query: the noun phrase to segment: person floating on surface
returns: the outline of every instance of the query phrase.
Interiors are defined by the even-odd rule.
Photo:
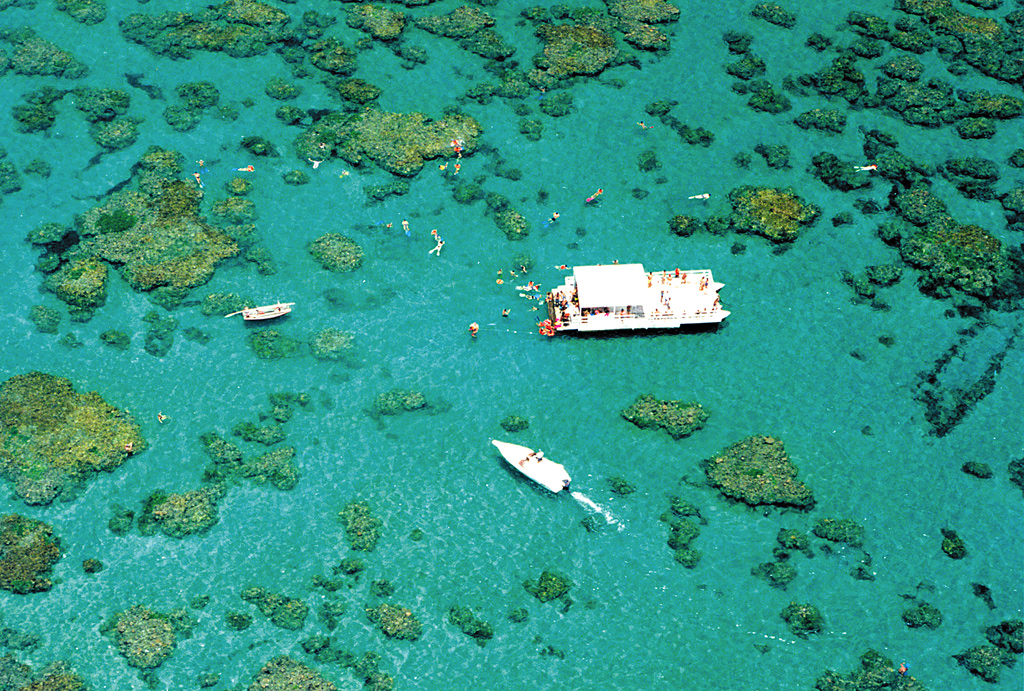
[[[877,164],[870,164],[872,165],[860,166],[855,167],[855,170],[863,172],[870,171],[876,171],[878,168]]]
[[[694,195],[687,198],[692,200],[697,199],[709,199],[711,195],[708,193],[704,193],[702,194]]]
[[[603,194],[603,189],[599,188],[596,192],[585,200],[586,203],[591,203],[597,199],[597,197]]]
[[[479,325],[475,321],[469,325],[469,334],[475,339],[479,330]]]

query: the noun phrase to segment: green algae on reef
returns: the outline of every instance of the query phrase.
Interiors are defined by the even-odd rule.
[[[734,444],[713,457],[701,463],[710,484],[718,489],[725,496],[753,506],[772,505],[810,510],[815,502],[811,489],[797,479],[797,467],[790,461],[781,440],[768,436],[751,436]]]
[[[61,555],[59,538],[54,535],[51,526],[40,521],[15,514],[0,517],[0,588],[18,594],[48,591],[53,584],[49,577],[53,564],[59,560]]]
[[[12,483],[15,493],[28,504],[48,504],[59,495],[70,496],[75,488],[97,472],[114,470],[132,455],[146,448],[139,427],[130,417],[106,403],[96,392],[77,393],[68,379],[38,372],[11,377],[0,386],[0,474]]]

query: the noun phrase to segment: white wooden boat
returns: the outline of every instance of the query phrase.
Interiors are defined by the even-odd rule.
[[[555,493],[568,488],[571,479],[562,465],[546,459],[541,451],[535,452],[527,447],[496,440],[492,440],[492,444],[497,448],[505,460],[514,468],[527,477]]]
[[[558,331],[593,331],[626,329],[673,328],[691,324],[719,323],[731,313],[723,309],[718,293],[724,284],[715,282],[709,270],[679,270],[646,272],[642,264],[613,264],[573,267],[573,275],[566,277],[564,284],[547,293],[547,307],[550,323],[548,336]]]
[[[226,315],[225,318],[231,317],[242,313],[244,320],[264,320],[276,318],[282,316],[291,312],[291,308],[296,303],[276,303],[276,304],[243,309]]]

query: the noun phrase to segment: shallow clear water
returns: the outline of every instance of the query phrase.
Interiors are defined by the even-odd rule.
[[[51,134],[14,135],[9,107],[0,110],[0,143],[17,166],[39,156],[54,166],[49,179],[23,176],[24,189],[2,200],[6,231],[0,236],[3,378],[37,369],[65,377],[138,416],[151,448],[91,483],[81,498],[40,508],[0,498],[0,513],[19,512],[51,523],[65,546],[52,591],[25,597],[0,592],[3,625],[42,635],[44,646],[23,658],[35,666],[65,658],[97,688],[145,688],[97,627],[114,613],[138,602],[165,612],[208,594],[195,631],[157,671],[167,688],[193,688],[198,673],[221,673],[220,689],[246,684],[270,657],[292,653],[343,688],[361,687],[345,669],[312,663],[298,642],[325,629],[312,615],[301,632],[283,632],[256,614],[253,628],[235,633],[224,624],[225,610],[255,611],[237,596],[250,584],[304,599],[314,608],[325,596],[310,581],[348,553],[337,511],[352,498],[368,501],[386,529],[358,587],[339,595],[350,607],[333,635],[345,649],[377,651],[399,689],[807,689],[826,668],[849,673],[868,647],[908,663],[929,690],[980,687],[950,656],[984,642],[981,628],[1022,615],[1022,496],[1007,480],[1006,463],[1020,455],[1024,363],[1019,346],[1009,353],[994,389],[948,437],[933,438],[913,395],[918,378],[969,324],[916,290],[912,271],[885,293],[889,312],[854,305],[840,274],[898,258],[875,235],[876,216],[835,228],[828,221],[862,195],[886,204],[887,187],[845,195],[829,191],[803,169],[823,149],[857,161],[863,126],[893,133],[908,156],[934,164],[956,154],[1006,160],[1020,126],[1005,122],[992,140],[964,144],[951,129],[915,129],[876,111],[851,111],[845,135],[832,137],[796,129],[791,117],[824,101],[797,97],[790,115],[755,114],[730,90],[723,30],[751,30],[771,80],[819,69],[831,59],[802,47],[812,30],[850,41],[835,25],[853,8],[895,19],[888,2],[839,2],[798,10],[799,25],[789,32],[748,17],[748,2],[719,7],[683,1],[670,52],[574,85],[574,113],[544,120],[543,139],[526,141],[508,104],[465,104],[496,153],[464,158],[461,174],[507,196],[534,225],[529,239],[510,244],[477,205],[459,206],[430,162],[405,196],[368,206],[361,187],[391,181],[382,170],[341,177],[342,163],[323,163],[306,187],[285,186],[280,174],[305,165],[290,153],[296,132],[279,124],[262,85],[272,76],[291,77],[276,55],[240,60],[209,53],[174,62],[122,41],[115,21],[128,13],[200,8],[204,3],[155,2],[112,4],[106,22],[86,29],[46,5],[0,10],[2,27],[31,26],[90,65],[90,76],[78,82],[4,74],[0,91],[7,105],[38,86],[113,86],[131,91],[131,114],[145,118],[138,143],[89,165],[98,148],[67,98]],[[353,332],[366,364],[356,370],[311,359],[257,360],[244,341],[251,326],[178,308],[173,317],[214,336],[206,346],[178,337],[168,356],[156,359],[141,349],[150,302],[115,278],[106,306],[87,324],[61,322],[86,345],[70,351],[26,320],[31,304],[59,305],[32,270],[37,254],[21,239],[43,221],[69,222],[120,180],[153,143],[208,162],[206,205],[218,200],[232,168],[252,162],[237,142],[250,133],[269,137],[284,155],[255,163],[258,227],[280,270],[265,278],[243,263],[224,265],[196,297],[224,290],[298,304],[279,329],[302,340],[326,326]],[[712,268],[731,315],[719,331],[543,339],[528,301],[494,279],[522,251],[535,260],[532,278],[548,288],[562,278],[556,265],[640,261],[650,268]],[[197,436],[257,416],[271,391],[309,392],[315,404],[287,424],[288,444],[296,446],[303,479],[290,493],[242,484],[230,490],[211,533],[182,539],[112,535],[106,528],[112,502],[136,508],[151,491],[196,489],[207,461]],[[779,436],[819,501],[811,514],[752,511],[679,479],[700,479],[699,461],[752,433]],[[787,185],[823,208],[823,219],[781,256],[753,237],[671,236],[665,222],[674,213],[725,214],[727,191],[741,184]],[[407,28],[410,41],[427,49],[430,62],[408,72],[381,46],[360,54],[357,76],[384,87],[383,109],[432,115],[490,74],[452,41]],[[769,559],[780,527],[807,529],[820,517],[853,518],[864,527],[876,581],[856,581],[848,573],[861,554],[845,549],[794,559],[800,575],[782,592],[751,576],[750,568]],[[620,524],[590,533],[580,523],[591,511],[567,495],[550,496],[504,469],[489,441],[506,436],[497,423],[513,411],[530,419],[530,428],[514,438],[565,464],[579,490]],[[167,102],[126,86],[125,72],[140,73],[169,97],[180,82],[211,79],[227,103],[254,99],[233,122],[207,112],[193,133],[174,133],[161,117]],[[712,412],[708,426],[683,441],[635,428],[618,415],[639,393],[700,402]],[[388,578],[425,626],[421,641],[386,641],[361,615],[372,578]],[[673,494],[693,502],[708,520],[695,544],[705,555],[694,571],[674,563],[660,516]],[[328,231],[345,232],[365,247],[368,261],[355,273],[339,276],[320,270],[306,253],[307,242]],[[451,408],[373,421],[364,412],[377,394],[395,387],[417,389]],[[955,215],[1012,242],[998,204],[967,201],[937,177],[935,188]],[[569,613],[534,600],[520,585],[545,569],[561,570],[575,582]],[[647,102],[671,98],[679,120],[715,132],[713,147],[690,147],[642,110]],[[529,2],[485,7],[526,65],[540,46],[518,14]],[[778,613],[791,601],[813,603],[825,613],[828,631],[805,641],[792,636]],[[482,649],[445,621],[453,604],[467,605],[495,627],[495,638]],[[905,594],[918,593],[945,614],[939,630],[910,630],[900,620]],[[735,167],[731,157],[762,142],[789,144],[793,169],[771,171],[757,155],[748,170]],[[942,527],[956,528],[971,554],[957,563],[939,551]],[[334,106],[314,79],[305,79],[300,108]],[[97,336],[114,327],[134,337],[125,354],[103,347]],[[992,464],[996,478],[983,482],[960,472],[969,459]],[[653,147],[663,167],[655,173],[637,172],[637,153]],[[294,18],[309,8],[338,15],[336,2],[281,5]],[[605,480],[623,475],[639,490],[617,498]],[[323,296],[330,287],[350,291],[353,304],[335,308]],[[1006,93],[1012,88],[971,74],[961,84]],[[493,176],[498,157],[523,173],[517,182]],[[972,581],[993,589],[996,611],[971,595]],[[98,556],[108,568],[96,576],[82,573],[81,561]],[[433,227],[447,240],[441,257],[428,256]],[[950,78],[934,52],[921,58],[933,75]],[[410,219],[412,237],[373,224]],[[998,688],[1021,688],[1019,670],[1005,670]],[[529,622],[513,625],[506,614],[520,605],[530,609]],[[351,43],[358,35],[341,20],[329,33]],[[458,4],[440,1],[410,14],[447,13]],[[1002,165],[1004,189],[1021,173]],[[581,200],[604,188],[600,204],[589,208]],[[564,652],[564,659],[539,654],[547,644]],[[557,225],[542,228],[553,209],[562,212]],[[475,320],[483,327],[474,341],[465,330]],[[685,200],[707,191],[709,202]]]

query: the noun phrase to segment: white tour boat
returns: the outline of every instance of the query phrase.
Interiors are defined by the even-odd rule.
[[[264,320],[276,318],[282,316],[291,312],[291,308],[296,303],[278,303],[271,305],[248,308],[225,315],[225,319],[242,313],[244,320]]]
[[[687,325],[719,323],[731,313],[723,309],[718,293],[724,284],[715,282],[710,270],[678,270],[646,272],[641,263],[573,267],[573,275],[567,276],[564,283],[547,294],[548,321],[542,327],[541,332],[550,335],[558,331],[594,331],[622,329],[671,328]]]
[[[535,452],[527,447],[492,439],[492,443],[511,466],[527,477],[555,493],[568,488],[571,479],[562,465],[546,459],[541,451]]]

